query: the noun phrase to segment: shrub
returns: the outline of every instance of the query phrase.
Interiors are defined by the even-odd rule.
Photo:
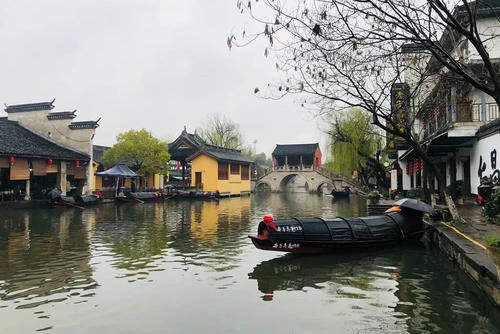
[[[500,189],[497,189],[491,196],[488,200],[484,208],[484,212],[487,218],[490,222],[493,222],[500,223]]]
[[[499,247],[500,247],[500,235],[497,235],[493,236],[485,236],[484,235],[483,240],[488,246]]]

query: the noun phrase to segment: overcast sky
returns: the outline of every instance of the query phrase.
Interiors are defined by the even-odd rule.
[[[46,101],[56,98],[54,112],[77,109],[78,121],[101,119],[94,143],[102,145],[113,145],[117,133],[132,129],[146,128],[162,139],[174,140],[186,125],[189,132],[202,125],[210,114],[217,113],[223,114],[239,124],[247,145],[257,139],[256,150],[270,154],[276,144],[320,142],[324,153],[324,136],[319,130],[317,120],[299,107],[297,97],[276,101],[259,99],[252,93],[255,87],[264,88],[270,82],[279,79],[273,59],[263,57],[263,44],[256,44],[229,52],[226,43],[227,36],[233,32],[240,34],[244,28],[251,30],[256,24],[236,10],[236,0],[197,1],[193,0],[125,0],[43,1],[3,0],[0,9],[0,102],[8,105]],[[6,116],[2,110],[0,116]]]

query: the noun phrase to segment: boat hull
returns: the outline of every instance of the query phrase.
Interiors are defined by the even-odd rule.
[[[401,243],[403,240],[384,240],[366,241],[362,240],[342,241],[322,241],[316,242],[304,240],[263,240],[256,236],[249,236],[249,237],[256,248],[263,250],[296,253],[312,254],[317,253],[329,253],[344,249],[363,248],[381,247],[395,245]],[[414,234],[412,238],[417,238],[421,236],[424,231],[419,231],[419,233]]]
[[[406,210],[402,212],[391,212],[376,216],[352,218],[344,218],[340,217],[331,219],[311,218],[292,218],[273,221],[271,217],[266,217],[258,224],[257,236],[249,236],[255,246],[260,249],[296,253],[317,253],[330,252],[338,249],[351,248],[381,247],[420,237],[424,231],[424,225],[422,221],[422,213],[412,210]]]

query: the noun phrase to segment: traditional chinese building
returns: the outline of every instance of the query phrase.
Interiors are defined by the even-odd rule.
[[[29,199],[32,194],[40,198],[49,189],[56,187],[60,188],[63,193],[90,193],[93,187],[92,150],[92,139],[98,126],[98,121],[73,122],[76,115],[76,110],[72,111],[54,112],[54,101],[47,102],[7,106],[5,110],[7,117],[0,118],[0,190],[4,198],[19,199],[21,192],[24,199]]]
[[[232,196],[250,193],[251,189],[250,172],[250,165],[252,161],[247,159],[242,155],[240,150],[236,150],[205,144],[199,148],[199,150],[192,155],[186,158],[186,161],[191,163],[191,186],[195,187],[204,191],[218,191],[222,194],[227,194]]]
[[[299,144],[277,145],[272,154],[273,168],[276,169],[308,170],[317,170],[321,168],[321,164],[322,154],[318,143],[311,144]]]
[[[178,167],[170,172],[170,177],[181,179],[178,181],[187,181],[187,185],[191,182],[190,180],[191,174],[189,170],[190,164],[187,160],[187,158],[198,152],[201,147],[206,144],[204,140],[199,136],[195,133],[194,134],[188,133],[185,127],[181,134],[171,143],[168,144],[168,149],[171,157],[171,161],[176,161]]]

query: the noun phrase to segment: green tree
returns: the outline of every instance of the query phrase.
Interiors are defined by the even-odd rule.
[[[197,131],[201,138],[205,140],[209,144],[232,149],[242,149],[242,135],[239,128],[239,125],[226,117],[218,114],[211,115],[203,128],[198,128]]]
[[[340,114],[336,114],[334,119],[330,121],[330,128],[328,132],[331,143],[330,150],[331,148],[332,161],[326,164],[326,168],[330,169],[333,173],[347,176],[351,176],[354,170],[358,171],[361,181],[368,186],[368,177],[375,176],[378,180],[382,182],[381,186],[387,188],[384,168],[380,162],[380,156],[382,152],[383,143],[381,135],[371,123],[371,115],[358,108]]]
[[[271,159],[267,158],[266,154],[263,152],[260,153],[255,155],[254,160],[256,163],[262,166],[264,166],[271,167],[272,165]]]
[[[155,138],[148,130],[143,129],[139,130],[131,130],[117,135],[117,143],[111,148],[105,151],[102,158],[104,166],[108,168],[117,163],[125,163],[138,174],[143,175],[149,175],[162,172],[167,169],[170,156],[167,143]]]

